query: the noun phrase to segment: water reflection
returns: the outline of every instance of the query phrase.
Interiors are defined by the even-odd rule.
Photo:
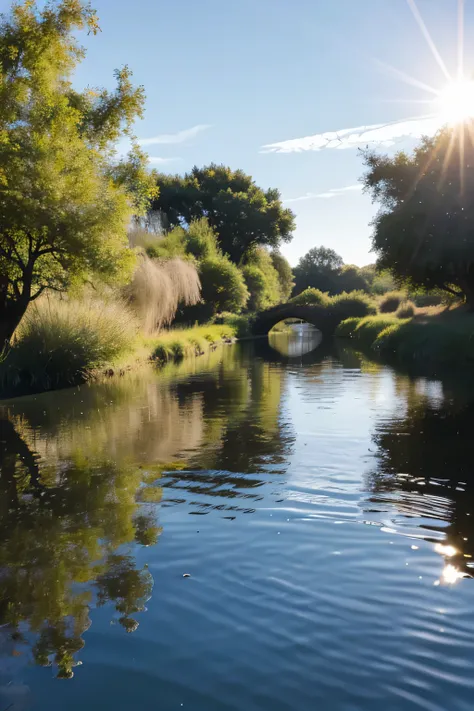
[[[135,632],[154,582],[148,570],[136,565],[135,547],[156,545],[160,534],[157,505],[172,506],[186,502],[191,513],[204,514],[213,509],[227,517],[250,512],[266,475],[281,472],[292,442],[291,432],[280,423],[279,412],[285,375],[268,364],[229,350],[211,354],[195,376],[193,362],[166,370],[159,377],[152,373],[32,398],[13,401],[1,409],[0,430],[0,623],[15,646],[10,654],[31,656],[38,665],[53,666],[58,677],[71,677],[91,621],[89,610],[106,605],[112,618],[128,632]]]
[[[289,330],[284,332],[273,332],[269,333],[268,340],[271,347],[286,358],[299,358],[315,350],[320,344],[322,340],[322,332],[306,322],[298,324],[293,324],[289,326]]]
[[[472,455],[472,433],[474,426],[474,403],[464,402],[452,398],[450,390],[445,384],[400,376],[397,380],[399,393],[404,393],[405,412],[388,419],[383,418],[377,423],[373,439],[377,446],[376,467],[369,475],[369,484],[374,494],[371,499],[374,503],[394,505],[398,513],[395,523],[401,530],[412,530],[411,521],[424,532],[424,537],[436,541],[435,550],[445,558],[445,568],[440,580],[451,584],[461,577],[474,575],[474,474],[471,463]]]
[[[178,708],[181,703],[198,708],[253,708],[294,708],[378,709],[393,691],[395,678],[412,693],[407,667],[416,670],[423,644],[438,631],[439,596],[452,591],[442,589],[473,573],[473,483],[470,440],[474,421],[474,401],[465,387],[461,393],[451,384],[400,375],[345,348],[336,351],[328,339],[295,360],[261,340],[163,370],[158,376],[151,370],[101,384],[4,403],[0,421],[0,710],[9,707],[3,691],[12,667],[29,662],[52,666],[56,676],[70,677],[76,664],[91,660],[78,675],[83,685],[61,685],[79,691],[91,684],[90,670],[121,669],[126,684],[140,667],[145,685],[135,687],[151,708],[159,687],[165,708]],[[454,679],[450,658],[433,646],[431,660],[412,682],[437,695],[442,683],[434,665],[445,666]],[[404,564],[411,549],[431,575],[427,588]],[[198,558],[197,574],[181,589],[182,562]],[[218,678],[240,692],[232,707],[229,689],[219,690]],[[256,702],[252,694],[264,677],[268,680]],[[449,644],[457,643],[459,628],[451,626]],[[111,690],[110,705],[120,706],[119,692]],[[131,663],[126,657],[132,645],[138,656]],[[184,662],[187,666],[186,682],[179,686]],[[361,700],[366,688],[375,696]],[[363,673],[370,683],[359,685]]]

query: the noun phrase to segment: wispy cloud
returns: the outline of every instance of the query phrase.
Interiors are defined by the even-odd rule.
[[[285,203],[292,203],[306,201],[316,199],[329,199],[334,198],[344,193],[360,191],[362,190],[362,184],[356,184],[348,186],[341,188],[335,188],[325,192],[317,193],[309,192],[301,196],[293,198],[289,198],[284,200]]]
[[[162,134],[148,138],[139,139],[138,142],[141,146],[158,145],[158,144],[165,145],[178,144],[183,143],[193,138],[202,132],[211,128],[211,125],[205,124],[200,124],[190,128],[182,130],[172,134]]]
[[[165,163],[173,162],[181,160],[181,158],[177,157],[166,157],[152,156],[148,156],[148,160],[150,164],[156,165],[167,164]]]
[[[287,153],[307,151],[319,151],[325,149],[343,149],[356,148],[374,145],[391,146],[398,140],[406,138],[420,138],[425,135],[434,135],[444,123],[440,117],[425,117],[411,118],[395,122],[350,128],[307,136],[264,145],[260,151],[264,153]]]

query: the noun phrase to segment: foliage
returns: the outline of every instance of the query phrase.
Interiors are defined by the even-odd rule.
[[[4,389],[20,387],[45,390],[81,382],[89,372],[110,362],[132,348],[138,329],[136,319],[123,302],[115,300],[99,301],[84,298],[80,301],[43,298],[29,308],[20,326],[13,345],[0,365],[0,381]]]
[[[400,305],[406,298],[406,294],[402,292],[391,291],[393,292],[388,292],[380,299],[379,304],[379,311],[382,313],[390,313],[394,312],[398,309]]]
[[[378,264],[383,268],[390,268],[396,276],[429,289],[436,287],[464,294],[469,304],[474,305],[474,147],[472,120],[463,124],[446,127],[432,138],[424,138],[411,156],[401,152],[392,157],[381,155],[368,151],[363,154],[368,171],[364,177],[365,187],[380,206],[379,212],[373,222],[373,247],[378,256]]]
[[[172,322],[180,305],[192,306],[198,303],[201,297],[201,285],[195,265],[178,258],[159,261],[150,259],[146,254],[141,254],[132,280],[125,290],[125,295],[139,317],[145,332],[150,333]]]
[[[189,225],[194,220],[206,217],[216,233],[220,249],[235,263],[239,263],[254,246],[261,245],[277,248],[282,241],[291,241],[294,225],[294,214],[282,205],[279,192],[274,189],[264,190],[257,186],[251,177],[240,170],[234,171],[223,165],[211,164],[202,168],[195,167],[183,177],[160,174],[157,177],[158,196],[154,200],[150,209],[164,213],[171,227]]]
[[[404,319],[411,318],[415,315],[415,305],[409,300],[402,302],[395,313],[395,316],[400,319]]]
[[[78,93],[72,87],[71,78],[84,53],[76,41],[77,30],[98,31],[97,17],[82,0],[62,0],[56,5],[48,4],[41,10],[34,0],[13,5],[9,18],[3,18],[0,27],[0,180],[2,192],[0,208],[0,343],[10,339],[30,303],[46,289],[64,290],[74,281],[91,279],[95,275],[110,281],[125,280],[133,267],[134,256],[127,243],[126,228],[132,214],[139,211],[156,191],[151,177],[144,169],[144,155],[135,147],[128,159],[114,166],[109,163],[113,148],[119,137],[130,133],[133,120],[142,114],[144,89],[132,87],[130,71],[126,67],[116,72],[116,91],[97,90]]]
[[[343,259],[332,249],[321,246],[312,249],[300,259],[298,265],[294,270],[295,284],[295,292],[299,293],[309,287],[313,287],[331,293],[337,293],[336,283],[338,275],[343,265]]]
[[[202,299],[209,317],[221,311],[230,311],[238,313],[244,308],[248,300],[249,294],[242,273],[234,264],[224,257],[217,256],[203,259],[199,265],[199,275],[202,287]]]
[[[348,317],[361,317],[376,314],[376,309],[372,300],[367,294],[362,291],[354,291],[349,293],[345,292],[334,296],[330,299],[330,305],[340,307],[344,310]]]
[[[348,265],[344,264],[341,269],[337,281],[339,289],[344,292],[359,291],[369,292],[369,284],[366,278],[364,277],[362,269],[360,269],[355,265]]]
[[[385,269],[386,270],[377,270],[374,275],[371,286],[372,293],[382,295],[388,292],[396,290],[397,284],[391,272]]]
[[[281,293],[279,275],[273,265],[272,257],[266,249],[261,247],[256,247],[248,256],[246,265],[242,269],[242,273],[250,296],[247,305],[249,311],[259,311],[281,302]]]
[[[383,357],[392,358],[403,364],[419,363],[424,369],[431,366],[440,367],[450,367],[456,365],[473,367],[474,361],[474,317],[470,314],[460,310],[429,317],[422,321],[414,320],[400,321],[380,334],[373,344],[372,348]]]
[[[287,259],[278,251],[274,251],[270,255],[274,269],[277,271],[279,280],[280,294],[280,301],[283,303],[288,301],[291,295],[294,285],[292,269]]]
[[[227,312],[222,312],[214,318],[213,323],[220,325],[222,324],[230,327],[233,331],[234,336],[237,338],[243,338],[251,336],[250,326],[251,322],[251,317],[246,314],[235,314]]]
[[[330,298],[328,294],[323,292],[318,289],[314,288],[306,288],[305,290],[290,299],[290,302],[297,305],[312,305],[316,304],[320,305],[325,306],[329,304]]]
[[[377,336],[391,325],[402,323],[393,316],[382,316],[368,316],[363,318],[355,319],[351,318],[346,321],[342,321],[336,330],[336,336],[353,339],[363,347],[370,348]]]
[[[173,360],[178,360],[184,357],[200,355],[208,350],[215,344],[219,343],[226,339],[234,338],[237,334],[237,325],[228,323],[222,323],[195,327],[187,329],[177,329],[164,332],[150,340],[150,345],[152,349],[152,359],[161,364]]]

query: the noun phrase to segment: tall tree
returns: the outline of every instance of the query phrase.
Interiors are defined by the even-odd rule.
[[[364,152],[364,160],[368,169],[364,177],[365,187],[381,207],[373,222],[373,247],[378,256],[378,267],[390,269],[397,277],[428,288],[438,287],[451,292],[464,295],[469,305],[474,309],[474,155],[473,120],[460,125],[444,128],[433,138],[424,138],[411,156],[401,151],[392,157],[368,151]]]
[[[64,0],[41,8],[34,0],[13,4],[10,15],[2,18],[0,25],[0,348],[10,339],[31,301],[39,297],[46,289],[63,290],[74,280],[90,279],[97,273],[104,279],[119,280],[128,274],[133,265],[134,256],[127,243],[126,228],[132,213],[142,210],[155,189],[139,149],[134,149],[128,159],[111,165],[114,144],[123,134],[130,134],[132,121],[143,113],[144,89],[132,87],[130,71],[126,67],[116,72],[117,85],[115,91],[100,90],[77,92],[72,87],[71,76],[84,54],[76,39],[77,30],[98,31],[97,17],[88,4],[78,0]]]
[[[205,217],[216,233],[221,250],[230,257],[234,263],[239,263],[248,252],[256,245],[265,245],[276,248],[283,242],[291,241],[295,224],[293,211],[283,207],[278,189],[264,190],[256,185],[252,178],[240,170],[234,171],[223,165],[211,164],[202,168],[195,167],[183,177],[160,174],[157,179],[159,194],[152,204],[151,211],[161,211],[170,226],[189,225],[193,220]]]
[[[309,287],[317,288],[323,291],[334,293],[338,292],[337,279],[340,271],[343,266],[343,258],[332,249],[323,246],[313,248],[305,255],[301,258],[297,266],[294,270],[295,284],[295,293],[297,294]]]

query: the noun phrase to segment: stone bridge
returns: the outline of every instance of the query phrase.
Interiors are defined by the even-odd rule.
[[[311,324],[321,331],[325,335],[332,335],[341,318],[336,309],[325,307],[318,305],[297,305],[290,303],[285,303],[257,313],[252,325],[251,330],[253,335],[266,335],[269,331],[276,323],[290,318],[301,319]]]

